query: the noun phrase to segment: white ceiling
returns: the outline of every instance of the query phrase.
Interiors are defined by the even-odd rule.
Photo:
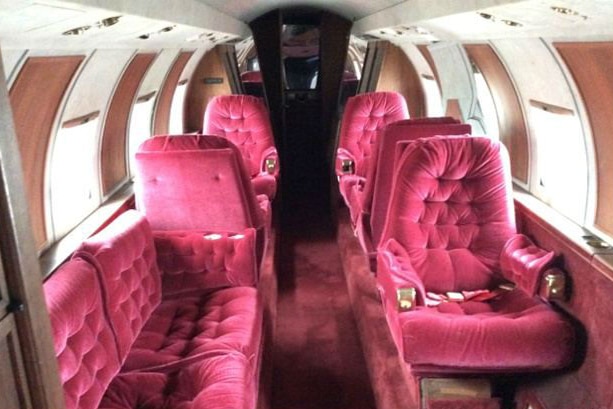
[[[248,22],[259,15],[275,8],[307,5],[324,8],[355,20],[353,33],[357,35],[365,34],[398,42],[406,41],[427,42],[441,40],[477,41],[502,38],[533,37],[581,39],[613,39],[613,0],[65,0],[0,0],[0,46],[5,49],[45,49],[146,48],[207,48],[215,44],[249,37]],[[114,16],[121,16],[119,23],[110,27],[97,27],[97,21]],[[62,32],[82,26],[92,27],[79,36],[65,36]],[[566,7],[576,11],[577,15],[563,15],[553,11],[551,6]],[[477,12],[489,14],[492,18],[484,19]],[[508,26],[505,21],[517,22],[519,26]],[[150,38],[143,40],[138,37],[148,33]]]
[[[307,6],[316,7],[334,12],[352,21],[360,19],[403,2],[406,0],[345,0],[341,1],[337,0],[228,0],[198,0],[220,11],[246,23],[267,12],[279,8],[286,7]]]

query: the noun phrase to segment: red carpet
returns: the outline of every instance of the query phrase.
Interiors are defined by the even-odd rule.
[[[273,369],[271,409],[365,409],[376,408],[355,322],[351,308],[333,227],[319,218],[312,218],[302,214],[304,221],[283,226],[279,250],[279,289],[277,309],[277,325],[273,349]]]

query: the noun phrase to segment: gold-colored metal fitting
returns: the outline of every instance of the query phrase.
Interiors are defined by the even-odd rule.
[[[398,309],[400,311],[409,311],[415,306],[417,293],[415,288],[400,288],[396,290],[397,295]]]
[[[274,174],[276,170],[277,162],[275,158],[267,158],[265,161],[265,168],[268,174]]]
[[[553,268],[546,271],[543,276],[540,286],[540,296],[545,299],[550,300],[556,300],[563,301],[566,297],[566,276],[565,272],[557,268]]]
[[[349,159],[343,159],[341,162],[341,170],[343,174],[353,174],[355,169],[354,168],[354,164],[353,160]]]

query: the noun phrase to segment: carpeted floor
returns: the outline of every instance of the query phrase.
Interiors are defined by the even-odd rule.
[[[373,395],[348,295],[335,234],[335,228],[325,216],[302,212],[285,221],[280,237],[278,282],[279,286],[276,335],[273,345],[273,367],[271,409],[366,409],[375,408]]]

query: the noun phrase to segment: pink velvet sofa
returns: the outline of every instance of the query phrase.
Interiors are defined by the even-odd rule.
[[[256,404],[262,333],[262,308],[256,287],[258,273],[253,252],[254,230],[235,236],[225,234],[211,235],[204,231],[153,232],[144,216],[132,210],[123,214],[101,232],[85,241],[69,260],[45,282],[44,289],[52,325],[54,341],[67,409],[137,409],[173,409],[254,408]]]
[[[400,120],[410,118],[406,102],[403,96],[394,92],[371,92],[350,97],[345,106],[340,130],[335,169],[339,184],[339,190],[347,206],[351,208],[353,204],[351,197],[353,190],[363,187],[372,159],[372,146],[376,141],[381,130],[388,124]]]
[[[272,200],[275,196],[280,169],[278,157],[268,111],[263,99],[258,97],[247,95],[223,95],[214,97],[208,104],[204,116],[203,133],[209,135],[216,135],[227,139],[238,147],[250,175],[256,194],[263,194]]]
[[[452,136],[420,139],[407,145],[397,167],[394,184],[378,254],[377,278],[383,297],[386,314],[391,331],[401,355],[414,373],[421,375],[464,373],[508,374],[517,372],[557,370],[568,366],[573,359],[575,348],[575,329],[566,318],[537,296],[542,277],[553,266],[554,253],[538,248],[528,237],[516,233],[515,227],[508,156],[503,145],[484,137]]]

